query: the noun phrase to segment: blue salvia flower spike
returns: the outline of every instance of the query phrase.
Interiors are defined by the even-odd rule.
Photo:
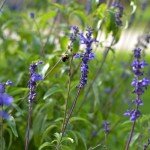
[[[124,8],[122,4],[119,2],[116,2],[112,3],[112,6],[115,10],[115,21],[117,25],[118,26],[122,26],[122,19],[121,21],[123,14]]]
[[[96,39],[92,38],[92,34],[93,32],[91,28],[87,28],[87,31],[85,36],[83,33],[79,33],[80,43],[85,45],[86,46],[85,50],[83,54],[75,54],[74,58],[82,58],[81,69],[81,73],[80,82],[78,86],[78,88],[83,88],[87,83],[89,68],[88,70],[89,66],[88,68],[88,62],[93,59],[94,59],[95,56],[93,52],[92,51],[92,46],[93,42],[97,42]]]
[[[134,59],[131,65],[132,66],[132,70],[134,74],[134,78],[131,83],[131,84],[134,88],[133,92],[136,96],[135,100],[133,100],[133,102],[136,106],[136,109],[130,110],[126,110],[128,111],[124,113],[125,116],[129,116],[131,121],[136,121],[136,119],[140,117],[141,113],[138,109],[139,106],[143,105],[143,101],[141,100],[141,96],[147,88],[150,83],[150,80],[146,78],[141,78],[141,75],[142,77],[144,73],[142,69],[146,66],[149,65],[143,60],[141,60],[141,50],[140,48],[136,48],[135,50],[134,48]]]

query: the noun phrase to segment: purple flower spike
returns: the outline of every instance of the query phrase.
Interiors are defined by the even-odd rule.
[[[31,64],[29,68],[30,74],[30,79],[28,85],[30,91],[29,94],[29,104],[31,101],[31,103],[35,100],[36,94],[36,82],[44,79],[42,77],[40,74],[36,73],[37,67],[39,64],[43,64],[42,63],[40,60],[39,62]]]
[[[122,20],[121,19],[123,15],[123,12],[124,8],[122,4],[118,2],[114,2],[113,4],[112,2],[112,6],[115,10],[115,19],[117,26],[122,26]]]
[[[70,41],[73,43],[76,39],[79,32],[79,30],[77,26],[71,26],[71,29],[72,33],[70,35]]]
[[[81,75],[80,82],[78,87],[81,88],[82,88],[87,84],[88,72],[89,72],[88,69],[88,64],[89,60],[94,59],[94,57],[95,57],[93,52],[92,51],[92,44],[95,42],[97,42],[96,39],[92,38],[92,33],[93,33],[91,28],[87,28],[87,32],[85,36],[83,33],[79,33],[80,43],[85,45],[86,47],[85,51],[84,53],[79,55],[79,54],[76,55],[82,57],[81,71]]]
[[[141,113],[139,110],[139,106],[143,105],[143,101],[141,100],[141,96],[147,88],[150,83],[150,80],[146,78],[143,78],[141,77],[144,73],[142,69],[149,64],[145,63],[147,62],[141,60],[141,49],[139,48],[135,48],[133,52],[134,52],[134,62],[133,60],[131,67],[132,65],[132,69],[134,74],[134,78],[132,82],[131,83],[131,84],[134,88],[133,93],[137,94],[136,95],[136,97],[134,101],[133,100],[134,105],[135,103],[136,109],[131,110],[127,110],[124,114],[125,116],[129,116],[131,121],[136,121],[136,119],[140,117]]]
[[[105,133],[108,134],[110,131],[110,127],[109,129],[110,123],[106,121],[104,121],[103,124],[103,128]]]

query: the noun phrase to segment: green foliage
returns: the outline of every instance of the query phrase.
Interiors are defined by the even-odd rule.
[[[105,3],[98,5],[96,1],[90,1],[91,7],[89,12],[85,11],[85,2],[76,0],[72,1],[66,0],[66,4],[61,1],[57,2],[36,0],[34,3],[24,4],[22,10],[11,10],[6,4],[0,12],[0,82],[6,82],[8,79],[14,82],[13,86],[6,89],[8,93],[14,97],[13,104],[9,107],[2,108],[10,114],[9,120],[3,120],[3,137],[0,135],[0,145],[3,145],[2,150],[19,150],[24,149],[24,145],[27,122],[28,110],[28,95],[29,65],[33,62],[40,60],[44,62],[37,70],[45,78],[37,84],[37,98],[33,105],[31,126],[30,130],[29,149],[34,150],[111,150],[122,149],[124,146],[131,128],[131,122],[122,115],[128,107],[129,101],[132,101],[132,88],[130,84],[133,77],[130,67],[131,59],[130,52],[117,52],[113,46],[118,42],[125,25],[118,27],[115,22],[115,13],[113,9],[109,7]],[[73,59],[71,67],[71,77],[70,92],[67,105],[66,102],[68,93],[69,73],[71,55],[82,52],[83,48],[80,44],[79,39],[72,45],[72,52],[68,52],[70,28],[73,25],[78,25],[84,31],[88,25],[94,29],[94,37],[100,42],[94,48],[96,57],[89,64],[88,84],[80,93],[76,106],[63,137],[61,133],[65,110],[66,105],[68,113],[77,91],[77,87],[80,77],[80,69],[81,59]],[[149,132],[150,118],[149,113],[149,91],[143,96],[144,104],[141,109],[143,114],[138,121],[131,144],[131,149],[142,149],[142,147],[149,137]],[[127,16],[137,12],[140,14],[138,3],[132,0],[130,4],[125,4],[126,9],[123,18],[123,22],[129,21]],[[110,35],[114,40],[110,47],[106,60],[105,58],[107,46],[103,43],[102,39],[97,36],[101,33],[105,33],[104,42]],[[110,132],[106,137],[102,124],[107,119],[110,123]],[[70,59],[65,62],[61,61],[61,56],[66,53],[69,54]],[[145,23],[149,18],[149,11],[146,9],[144,17]],[[98,75],[91,87],[89,91],[88,90],[96,74]],[[31,12],[34,12],[35,16],[34,18],[29,17]],[[97,72],[104,60],[103,66],[98,74]],[[149,60],[149,55],[144,59]]]

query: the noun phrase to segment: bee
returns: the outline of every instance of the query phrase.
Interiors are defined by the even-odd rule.
[[[61,59],[64,63],[65,62],[69,59],[69,55],[68,54],[63,54],[65,55],[62,55]]]

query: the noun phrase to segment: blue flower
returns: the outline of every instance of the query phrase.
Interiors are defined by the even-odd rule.
[[[70,41],[73,43],[76,39],[79,32],[79,30],[77,26],[71,26],[71,29],[72,33],[70,35]]]
[[[1,117],[5,119],[9,119],[9,117],[10,117],[8,113],[4,111],[0,111],[0,117]]]
[[[8,106],[11,105],[11,104],[13,100],[13,98],[7,94],[5,93],[1,93],[0,96],[0,105],[4,105]]]
[[[138,106],[143,105],[143,101],[141,99],[137,99],[133,101],[137,107]]]
[[[109,129],[110,123],[106,121],[104,121],[103,124],[103,128],[105,133],[108,134],[110,131],[110,127]]]
[[[30,16],[33,20],[35,18],[35,14],[32,12],[31,11]]]
[[[8,80],[6,83],[0,83],[0,106],[6,105],[4,106],[10,106],[12,104],[13,98],[14,97],[12,97],[6,93],[5,92],[5,87],[9,85],[12,85],[12,82]],[[8,113],[4,111],[0,111],[0,117],[5,118],[3,119],[8,119],[9,118],[9,114]]]
[[[125,116],[129,116],[131,121],[135,121],[136,119],[140,117],[141,113],[139,110],[138,110],[132,109],[134,110],[127,110],[124,114]]]
[[[38,81],[43,80],[42,76],[36,73],[33,73],[31,77],[31,79],[33,82],[37,82]]]
[[[141,77],[144,73],[142,69],[149,64],[145,63],[147,62],[141,60],[141,49],[139,48],[135,48],[133,52],[134,52],[134,59],[131,65],[132,67],[132,69],[134,74],[134,78],[132,82],[131,81],[131,85],[134,87],[133,93],[137,94],[136,95],[136,99],[132,102],[136,105],[136,109],[130,110],[132,111],[127,110],[124,114],[125,116],[129,116],[131,121],[136,121],[136,120],[141,114],[141,112],[139,110],[139,106],[143,105],[143,103],[141,99],[141,96],[147,88],[150,83],[150,80],[146,78],[143,78]]]
[[[30,79],[28,85],[30,92],[29,91],[29,96],[28,100],[29,98],[29,103],[34,101],[36,96],[36,82],[44,79],[42,77],[40,74],[36,73],[37,67],[39,64],[43,64],[42,63],[40,60],[39,62],[31,64],[29,68],[30,74]]]
[[[115,10],[115,19],[116,23],[118,26],[122,26],[122,20],[121,19],[123,15],[123,12],[124,8],[121,3],[117,2],[113,2],[115,3],[112,3],[112,6]]]
[[[8,106],[11,105],[12,101],[13,101],[13,98],[6,93],[5,92],[5,86],[8,85],[9,85],[7,81],[6,83],[0,83],[0,105],[4,105]]]
[[[78,87],[81,88],[82,88],[87,84],[88,74],[89,70],[87,69],[89,68],[88,65],[89,60],[94,59],[94,57],[95,57],[93,52],[92,51],[92,46],[93,42],[97,42],[96,39],[92,38],[92,32],[91,28],[87,28],[87,32],[85,36],[83,33],[79,33],[80,43],[85,45],[85,47],[86,45],[85,52],[81,54],[75,54],[74,58],[82,58],[81,69],[81,75],[80,82]]]

